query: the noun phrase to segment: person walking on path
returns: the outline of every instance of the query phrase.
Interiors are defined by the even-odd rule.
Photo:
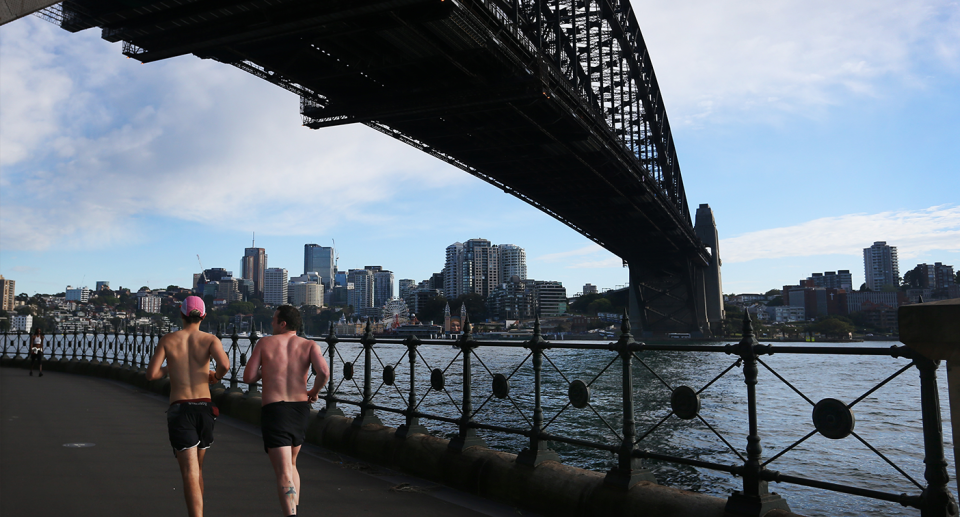
[[[40,327],[36,327],[30,339],[30,356],[31,360],[30,367],[30,376],[33,376],[33,369],[35,364],[38,365],[39,373],[39,377],[43,376],[42,364],[44,348],[44,335],[42,330]]]
[[[316,343],[296,335],[302,321],[299,311],[291,305],[283,305],[276,310],[271,323],[273,335],[262,338],[257,343],[245,367],[243,381],[250,385],[262,379],[262,396],[261,423],[264,448],[268,455],[276,476],[279,501],[284,516],[297,516],[300,491],[300,477],[295,464],[304,439],[309,420],[311,404],[318,400],[319,391],[329,377],[329,369]],[[311,364],[316,374],[313,386],[309,391],[306,386]]]
[[[170,382],[170,406],[167,413],[169,439],[181,471],[187,508],[189,517],[203,517],[203,481],[202,470],[206,450],[213,442],[213,430],[218,411],[211,398],[209,385],[222,379],[229,369],[229,360],[220,341],[216,336],[200,331],[199,327],[206,314],[203,299],[191,295],[181,303],[181,317],[184,329],[163,335],[145,373],[147,381],[158,380],[169,374]],[[210,359],[216,360],[216,370],[210,370]]]

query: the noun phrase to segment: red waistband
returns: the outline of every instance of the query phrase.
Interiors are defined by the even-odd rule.
[[[183,403],[202,402],[212,402],[212,398],[198,398],[196,399],[182,399],[172,402],[171,405],[179,404]]]

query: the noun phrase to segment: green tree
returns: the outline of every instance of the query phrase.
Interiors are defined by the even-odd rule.
[[[911,270],[906,272],[903,277],[903,284],[902,286],[905,291],[908,288],[921,288],[923,281],[923,273],[921,265],[918,264],[916,267]]]
[[[599,312],[614,312],[612,303],[609,299],[605,298],[600,298],[591,302],[587,307],[587,314],[595,315]]]
[[[485,299],[482,295],[475,293],[462,295],[450,303],[452,314],[460,314],[460,306],[465,304],[469,320],[475,323],[483,321],[487,318],[488,314],[486,306]]]
[[[844,338],[848,337],[850,333],[854,331],[854,326],[848,322],[836,317],[828,317],[810,325],[810,331],[838,338]]]
[[[444,309],[447,303],[447,299],[443,295],[438,295],[426,301],[423,305],[421,309],[416,315],[417,319],[421,322],[425,323],[429,321],[442,324],[444,316]]]
[[[784,302],[782,296],[778,295],[768,301],[767,306],[774,307],[779,306],[783,306]]]
[[[782,291],[779,289],[771,289],[764,294],[769,297],[772,296],[778,296],[782,294]]]

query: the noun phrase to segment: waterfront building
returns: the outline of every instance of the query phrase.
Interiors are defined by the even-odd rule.
[[[513,276],[496,288],[487,299],[487,307],[489,312],[501,319],[516,319],[533,318],[537,304],[535,298],[535,280],[522,280],[517,276]]]
[[[95,290],[98,294],[101,291],[105,290],[109,290],[110,285],[109,281],[97,281],[96,284]]]
[[[871,247],[863,249],[865,276],[865,283],[868,289],[879,292],[885,285],[899,286],[899,270],[897,252],[897,248],[893,246],[888,246],[885,241],[877,241]]]
[[[805,307],[781,306],[768,307],[768,305],[765,309],[768,321],[774,323],[805,321]]]
[[[598,294],[598,287],[590,283],[588,283],[583,286],[582,294],[584,295],[593,294]]]
[[[18,314],[14,314],[11,318],[11,330],[18,331],[29,332],[32,330],[33,322],[33,316],[29,314],[24,315]]]
[[[333,247],[326,247],[315,244],[304,244],[304,273],[315,272],[321,276],[321,282],[326,286],[333,287],[336,264],[335,251]]]
[[[278,306],[286,304],[288,299],[288,270],[284,268],[267,268],[264,273],[264,304],[270,306]]]
[[[550,316],[558,316],[566,312],[566,291],[561,282],[557,281],[534,281],[535,296],[539,315],[543,317]]]
[[[861,292],[854,292],[846,293],[845,297],[847,314],[864,311],[866,307],[874,308],[878,306],[885,306],[895,311],[901,305],[906,301],[906,293],[898,292],[859,291]]]
[[[6,279],[0,274],[0,309],[7,311],[12,311],[15,307],[15,280]]]
[[[242,278],[252,280],[254,285],[255,296],[260,297],[264,297],[265,281],[265,272],[267,268],[267,256],[264,248],[249,247],[245,249],[241,264],[242,268]]]
[[[65,299],[68,301],[76,301],[82,303],[88,303],[91,291],[86,287],[82,287],[74,288],[68,285],[65,291]]]

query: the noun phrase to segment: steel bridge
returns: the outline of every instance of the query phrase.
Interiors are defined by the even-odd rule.
[[[188,54],[229,64],[299,95],[304,126],[315,129],[360,122],[462,169],[539,208],[623,259],[630,269],[631,319],[642,332],[688,332],[710,334],[722,320],[718,246],[712,212],[702,204],[693,225],[664,103],[636,15],[627,0],[69,0],[43,10],[40,14],[72,32],[100,26],[104,40],[123,43],[123,54],[145,63]]]

